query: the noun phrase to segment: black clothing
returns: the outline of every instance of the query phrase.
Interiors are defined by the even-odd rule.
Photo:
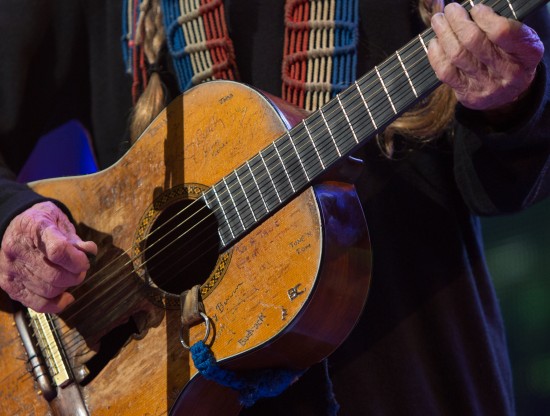
[[[357,328],[327,363],[342,415],[491,415],[514,414],[512,380],[504,330],[498,304],[483,255],[478,214],[492,215],[517,211],[546,196],[550,190],[548,83],[544,66],[540,67],[529,108],[504,132],[492,131],[476,113],[459,107],[453,135],[414,151],[399,153],[394,161],[381,156],[373,141],[365,149],[366,169],[358,184],[370,232],[374,258],[372,286],[366,308]],[[127,118],[131,105],[131,79],[125,72],[120,49],[121,25],[121,5],[113,0],[65,1],[8,0],[0,3],[0,26],[3,32],[0,49],[0,150],[11,170],[18,171],[39,136],[67,120],[77,118],[91,131],[100,167],[107,167],[118,159],[120,142],[127,140]],[[283,37],[282,6],[272,1],[226,1],[226,8],[242,81],[280,96],[280,65]],[[359,75],[398,49],[422,29],[412,0],[391,0],[383,1],[361,1]],[[263,400],[243,414],[320,415],[328,408],[328,397],[323,368],[317,365],[279,398]],[[0,178],[0,234],[13,217],[41,198],[21,186]],[[546,9],[539,14],[540,23],[550,28]],[[252,24],[267,16],[269,25]],[[543,25],[539,35],[548,35]],[[7,170],[1,170],[1,178],[6,178]]]

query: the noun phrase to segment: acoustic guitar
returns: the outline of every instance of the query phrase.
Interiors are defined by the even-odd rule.
[[[71,290],[77,300],[59,315],[36,313],[0,295],[0,413],[14,415],[215,415],[237,415],[242,407],[235,391],[204,378],[195,367],[185,346],[204,340],[222,367],[238,372],[266,368],[304,369],[330,355],[348,335],[363,310],[370,282],[371,251],[366,223],[353,185],[335,179],[349,155],[439,84],[428,62],[426,45],[435,34],[428,29],[312,115],[242,84],[226,81],[205,82],[176,99],[159,115],[122,159],[106,170],[90,175],[41,180],[29,184],[37,193],[62,201],[72,214],[80,237],[96,241],[100,249],[83,284]],[[182,325],[181,293],[199,286],[204,322],[196,325]],[[545,1],[490,1],[497,12],[520,20]]]

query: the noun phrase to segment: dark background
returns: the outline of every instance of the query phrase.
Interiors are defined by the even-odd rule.
[[[517,414],[533,416],[550,415],[550,200],[546,200],[519,214],[503,217],[482,219],[488,264],[493,276],[505,321],[515,383]]]

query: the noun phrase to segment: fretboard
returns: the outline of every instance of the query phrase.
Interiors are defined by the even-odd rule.
[[[427,29],[326,104],[213,186],[201,196],[206,204],[215,214],[219,225],[218,230],[222,249],[231,244],[269,215],[282,206],[341,159],[349,155],[385,128],[400,115],[436,88],[440,83],[429,63],[427,55],[427,45],[435,35],[432,29]],[[484,2],[502,16],[520,20],[548,1],[538,0],[489,0]],[[468,1],[461,4],[468,10],[479,1]]]

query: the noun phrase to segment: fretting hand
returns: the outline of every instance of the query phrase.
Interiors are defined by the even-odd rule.
[[[63,212],[52,202],[42,202],[33,206],[13,219],[7,228],[2,241],[0,255],[0,286],[10,297],[39,312],[58,313],[74,300],[73,296],[65,290],[70,287],[77,285],[83,281],[90,266],[87,254],[97,255],[97,247],[94,242],[81,240],[76,234],[74,226]]]
[[[519,99],[521,95],[527,91],[535,76],[536,68],[542,57],[544,49],[542,42],[533,30],[520,22],[497,15],[491,8],[481,4],[474,5],[469,14],[463,7],[456,3],[450,3],[445,7],[444,12],[435,14],[432,19],[432,26],[437,38],[429,42],[429,60],[439,79],[453,88],[459,102],[469,108],[479,110],[494,110],[510,104]]]

